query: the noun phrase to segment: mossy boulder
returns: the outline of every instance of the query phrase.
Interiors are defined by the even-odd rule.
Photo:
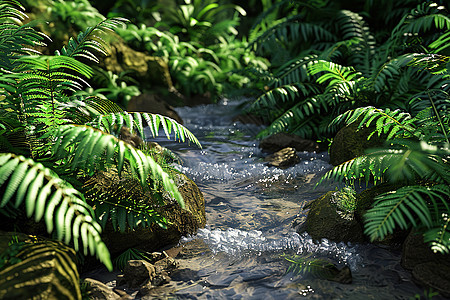
[[[373,148],[383,145],[384,140],[375,134],[368,140],[369,135],[373,132],[373,127],[364,127],[358,130],[359,120],[340,129],[334,138],[329,150],[330,160],[330,164],[335,166],[359,156],[363,155],[367,149]]]
[[[164,86],[169,90],[175,89],[174,88],[170,74],[167,60],[161,57],[151,56],[144,52],[140,52],[133,49],[123,42],[117,37],[118,41],[111,42],[109,55],[100,61],[99,67],[117,74],[126,71],[132,71],[135,75],[135,79],[144,87]]]
[[[79,281],[79,276],[77,268],[75,251],[60,242],[48,241],[39,241],[37,242],[26,242],[13,244],[2,253],[3,258],[8,258],[7,262],[0,270],[0,299],[81,299],[81,293]],[[10,239],[10,236],[2,234],[1,239],[1,244]],[[23,238],[21,234],[19,240]]]
[[[168,223],[167,229],[162,228],[156,224],[145,228],[139,227],[134,230],[122,233],[113,229],[112,225],[108,223],[102,237],[108,248],[113,256],[121,253],[129,248],[135,247],[150,252],[159,250],[178,243],[181,237],[195,233],[198,228],[204,227],[206,222],[205,207],[205,202],[202,193],[194,182],[183,174],[175,174],[175,181],[184,200],[185,208],[181,208],[178,203],[172,202],[154,209],[161,215],[167,219]],[[111,184],[115,180],[111,177]],[[115,188],[112,184],[111,188]],[[137,192],[136,196],[139,196]]]
[[[337,242],[363,242],[365,239],[362,226],[356,219],[353,213],[351,213],[340,211],[337,205],[331,201],[334,191],[330,191],[319,198],[315,200],[305,207],[309,209],[305,223],[298,230],[298,232],[307,231],[314,240],[320,240],[323,238]]]

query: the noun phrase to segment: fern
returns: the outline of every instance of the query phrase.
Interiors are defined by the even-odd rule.
[[[444,149],[440,149],[425,142],[408,142],[404,140],[396,142],[400,146],[384,149],[374,150],[369,153],[346,162],[336,167],[325,174],[320,181],[331,179],[336,181],[363,179],[368,182],[372,179],[379,181],[388,181],[394,183],[398,182],[409,183],[421,178],[430,180],[435,182],[442,183],[450,181],[450,176],[447,171],[446,162],[443,155],[448,155],[449,151]]]
[[[450,208],[448,204],[448,197],[450,190],[448,185],[441,184],[429,187],[425,187],[416,185],[403,187],[396,191],[381,195],[375,198],[375,202],[373,208],[369,209],[365,215],[365,233],[370,236],[372,241],[378,239],[382,240],[387,234],[392,233],[397,226],[405,230],[411,224],[415,227],[423,226],[428,229],[432,229],[426,234],[428,242],[433,241],[433,246],[436,247],[435,251],[445,252],[449,252],[448,241],[444,237],[450,235],[450,230],[448,230],[446,225],[448,221],[445,216],[450,213]],[[430,238],[430,236],[434,237],[439,232],[437,240]],[[442,226],[440,226],[441,217],[443,222]]]
[[[93,127],[109,133],[114,132],[119,132],[121,127],[124,126],[128,127],[131,133],[137,132],[142,139],[145,139],[143,128],[145,122],[150,129],[153,137],[159,136],[160,125],[169,140],[173,130],[175,139],[185,142],[186,139],[194,143],[201,148],[201,145],[197,138],[186,128],[171,118],[156,114],[133,112],[135,113],[122,112],[120,113],[113,113],[106,115],[102,115],[92,121]]]
[[[21,26],[21,24],[27,17],[23,8],[18,1],[11,0],[9,1],[3,1],[0,5],[0,58],[0,68],[3,70],[13,70],[20,65],[16,60],[21,56],[35,53],[39,53],[31,47],[37,46],[45,46],[44,40],[49,38],[44,34],[36,31],[32,28],[37,22],[31,22]]]
[[[63,125],[55,133],[56,140],[52,149],[56,159],[60,159],[69,156],[71,160],[71,169],[82,168],[92,175],[98,168],[102,169],[108,164],[116,163],[119,174],[123,169],[125,162],[128,162],[131,169],[138,177],[142,186],[145,187],[147,179],[151,173],[154,178],[160,179],[163,184],[164,188],[171,196],[177,200],[181,207],[184,207],[183,199],[172,179],[151,157],[146,155],[141,151],[111,135],[104,132],[87,126],[73,125]]]
[[[48,233],[56,231],[56,238],[68,244],[73,241],[75,250],[83,248],[85,255],[89,252],[96,255],[111,271],[112,266],[107,248],[100,238],[101,226],[96,222],[93,210],[85,201],[83,195],[61,179],[49,169],[31,159],[9,153],[2,153],[0,157],[0,187],[4,192],[1,198],[0,209],[5,209],[9,204],[17,208],[24,204],[27,217],[33,217],[37,223],[44,218]],[[14,204],[12,199],[15,195]]]
[[[97,63],[99,62],[95,52],[97,52],[103,55],[107,55],[108,51],[105,45],[107,44],[102,37],[102,34],[106,32],[112,32],[119,27],[123,27],[127,20],[123,18],[116,17],[104,20],[93,27],[88,27],[85,32],[81,32],[76,39],[70,38],[67,46],[64,46],[60,51],[56,51],[55,55],[61,55],[76,58],[84,58]]]
[[[370,107],[362,107],[352,110],[350,110],[337,117],[329,124],[332,126],[343,121],[347,124],[350,124],[360,119],[358,130],[364,126],[368,127],[374,122],[377,128],[369,135],[368,140],[373,134],[378,133],[378,136],[385,134],[387,140],[398,136],[400,132],[406,137],[416,136],[416,137],[420,138],[420,133],[416,131],[416,127],[414,123],[418,119],[412,118],[410,114],[397,109],[397,110],[392,111],[388,108],[384,110],[368,106]]]

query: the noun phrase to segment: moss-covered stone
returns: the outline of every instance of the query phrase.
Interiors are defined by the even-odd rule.
[[[340,129],[334,138],[329,150],[330,160],[330,164],[335,165],[335,166],[359,156],[363,155],[367,149],[377,147],[383,144],[384,140],[376,135],[373,135],[370,140],[366,140],[373,130],[373,127],[364,127],[359,130],[357,130],[359,122],[357,121]]]
[[[134,247],[147,251],[155,251],[174,244],[178,243],[180,238],[187,235],[195,233],[198,228],[204,227],[206,222],[205,207],[205,202],[202,193],[194,182],[183,174],[177,174],[175,179],[179,190],[184,200],[185,206],[184,210],[175,202],[154,209],[160,214],[167,219],[169,224],[165,230],[156,224],[146,228],[139,227],[135,230],[122,233],[114,230],[111,224],[107,225],[102,237],[113,256],[121,253],[129,248]],[[141,197],[138,192],[135,191],[137,197]]]
[[[314,240],[318,240],[325,238],[337,242],[362,242],[365,240],[361,224],[356,220],[352,214],[340,212],[336,204],[332,203],[331,199],[334,192],[330,191],[312,202],[306,207],[310,209],[306,218],[305,225],[301,227],[300,231],[307,231]]]

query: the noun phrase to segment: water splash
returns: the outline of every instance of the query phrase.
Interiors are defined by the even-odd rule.
[[[295,232],[291,232],[285,236],[277,239],[270,239],[265,237],[262,231],[255,230],[245,231],[240,229],[228,228],[225,230],[204,228],[206,229],[199,229],[196,236],[181,239],[183,243],[196,238],[202,238],[210,248],[213,253],[224,252],[230,255],[235,256],[242,255],[247,252],[251,251],[259,253],[264,252],[270,252],[290,250],[294,250],[298,254],[305,254],[312,253],[319,256],[325,256],[334,260],[340,264],[346,264],[352,269],[356,269],[362,260],[357,253],[357,246],[353,246],[342,243],[336,243],[323,239],[320,243],[314,242],[307,233],[299,234]]]

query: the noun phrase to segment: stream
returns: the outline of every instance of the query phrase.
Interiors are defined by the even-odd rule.
[[[204,194],[206,205],[207,226],[194,236],[184,237],[179,246],[180,252],[177,259],[181,267],[171,275],[172,282],[154,290],[152,296],[158,299],[296,299],[301,298],[318,299],[411,299],[417,294],[423,295],[423,290],[412,282],[411,275],[400,266],[400,252],[396,253],[371,245],[335,243],[325,240],[314,242],[306,233],[299,235],[292,228],[293,221],[302,222],[306,217],[301,208],[335,186],[324,185],[313,189],[321,174],[330,169],[327,153],[298,153],[302,161],[294,167],[283,170],[266,166],[254,137],[261,127],[232,122],[232,117],[238,113],[238,101],[223,100],[217,104],[176,108],[185,125],[202,142],[203,150],[190,145],[160,139],[156,140],[179,155],[183,162],[178,168],[194,180]],[[314,277],[309,273],[297,275],[288,270],[291,263],[284,259],[295,255],[327,259],[339,268],[347,266],[352,270],[353,284],[343,284]]]

